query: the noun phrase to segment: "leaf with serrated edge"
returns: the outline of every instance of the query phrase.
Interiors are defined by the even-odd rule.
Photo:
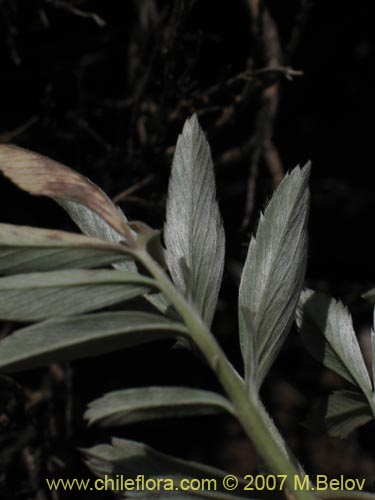
[[[54,230],[36,228],[25,226],[18,226],[6,224],[0,224],[0,274],[12,274],[33,271],[45,271],[61,269],[103,267],[128,258],[127,249],[124,245],[119,245],[101,240],[87,237],[83,235]]]
[[[89,403],[85,416],[90,425],[94,423],[104,427],[113,426],[120,426],[142,421],[164,418],[181,417],[196,415],[205,415],[222,411],[233,413],[234,411],[229,401],[221,395],[208,391],[183,387],[153,387],[120,390],[108,393],[102,397]]]
[[[205,478],[216,479],[217,487],[215,491],[204,491],[208,498],[228,498],[222,495],[226,493],[222,486],[226,472],[195,462],[182,460],[155,450],[141,443],[124,439],[112,438],[112,444],[100,444],[88,449],[82,450],[86,464],[93,473],[100,477],[114,477],[118,474],[124,477],[135,479],[138,475],[142,475],[146,478],[170,478],[177,482],[181,479],[201,479]],[[240,491],[246,483],[239,478],[239,488],[235,491],[239,498],[250,498]],[[194,495],[198,493],[194,491]]]
[[[63,207],[75,223],[85,235],[115,243],[119,243],[124,240],[124,236],[119,233],[97,214],[85,206],[75,202],[58,200],[59,205]],[[133,260],[130,260],[115,264],[115,267],[126,271],[137,272],[137,268]],[[125,216],[119,208],[118,210],[120,215],[124,220],[125,225],[128,222]],[[129,229],[135,238],[136,237],[136,233],[130,229]]]
[[[361,389],[370,402],[372,396],[371,383],[354,330],[351,317],[345,306],[340,302],[324,294],[315,292],[311,290],[304,290],[301,295],[296,317],[298,326],[305,346],[316,359]]]
[[[196,306],[207,324],[211,324],[215,310],[223,271],[225,247],[225,237],[217,202],[216,197],[214,171],[209,146],[200,127],[196,115],[186,121],[183,131],[178,140],[174,157],[169,185],[164,234],[166,246],[166,261],[176,287],[184,294],[191,295]]]
[[[272,198],[260,220],[256,236],[251,240],[241,279],[239,298],[239,321],[241,350],[245,366],[245,378],[249,385],[259,387],[281,348],[291,326],[305,274],[307,243],[307,224],[309,201],[308,181],[310,169],[309,165],[302,169],[297,168],[285,176]]]
[[[374,418],[368,403],[363,393],[359,391],[340,390],[332,393],[328,399],[325,415],[325,422],[329,434],[334,437],[345,438],[357,428],[362,426]]]
[[[109,312],[97,313],[46,321],[18,330],[0,342],[0,369],[7,372],[23,370],[47,365],[49,363],[83,358],[117,350],[164,338],[186,334],[186,329],[179,323],[173,322],[164,317],[144,312],[120,311]]]
[[[41,195],[50,197],[57,200],[77,202],[86,206],[92,210],[108,223],[115,230],[126,238],[131,237],[129,229],[123,218],[113,203],[102,190],[88,179],[71,169],[55,161],[37,153],[12,145],[0,145],[0,171],[15,184],[20,188],[34,195]]]
[[[76,314],[80,314],[110,306],[142,295],[156,286],[154,281],[141,275],[124,271],[106,270],[71,270],[67,271],[54,271],[50,272],[21,274],[10,277],[0,278],[0,319],[14,321],[35,321],[58,316],[70,316]]]

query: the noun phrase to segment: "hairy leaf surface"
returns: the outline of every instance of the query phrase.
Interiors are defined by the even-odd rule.
[[[240,343],[245,366],[245,378],[249,384],[259,387],[281,348],[291,326],[305,274],[307,241],[307,224],[309,201],[308,183],[310,166],[301,169],[297,167],[291,173],[286,175],[273,196],[260,220],[256,236],[251,240],[241,279],[239,298],[239,315]]]
[[[166,248],[166,261],[176,287],[183,293],[191,298],[207,323],[211,323],[215,310],[223,271],[225,247],[225,237],[218,206],[216,199],[214,172],[209,146],[200,127],[195,115],[185,123],[183,131],[178,140],[174,157],[169,185],[167,207],[166,223],[164,229]]]
[[[69,316],[99,309],[142,295],[155,286],[154,281],[137,274],[124,271],[106,270],[71,270],[69,271],[56,271],[41,273],[32,273],[16,275],[11,277],[0,278],[0,319],[15,321],[34,321],[57,316]]]
[[[6,224],[0,224],[0,274],[11,274],[38,271],[45,271],[74,268],[86,268],[106,266],[116,262],[120,262],[127,258],[126,248],[122,245],[118,245],[77,234],[60,231],[36,228],[25,226],[17,226]]]
[[[64,208],[75,223],[85,235],[114,243],[119,243],[124,240],[124,236],[111,227],[107,222],[89,208],[79,203],[68,201],[61,201],[57,202]],[[130,260],[115,264],[115,268],[133,272],[138,272],[134,261]],[[120,215],[124,220],[125,225],[127,220],[123,213],[118,209]],[[135,237],[135,232],[129,229],[132,233]]]
[[[18,330],[0,342],[0,369],[10,372],[38,367],[54,362],[77,359],[100,354],[172,336],[178,334],[185,334],[186,330],[181,324],[171,321],[164,317],[144,312],[121,311],[90,314],[46,321]]]
[[[90,403],[85,415],[90,425],[94,423],[103,426],[120,426],[147,420],[195,415],[203,415],[225,411],[233,413],[233,408],[229,401],[221,395],[208,391],[182,387],[156,387],[150,387],[120,390],[108,393],[102,397]]]
[[[306,347],[316,359],[361,389],[369,400],[372,396],[371,383],[353,327],[351,316],[345,306],[340,302],[324,294],[315,292],[311,290],[303,290],[297,311],[297,324]]]

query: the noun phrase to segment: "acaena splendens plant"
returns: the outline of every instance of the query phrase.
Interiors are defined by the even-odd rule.
[[[16,185],[32,194],[49,196],[64,208],[84,234],[0,224],[0,319],[31,324],[17,330],[0,342],[0,369],[7,373],[38,367],[54,362],[77,359],[168,337],[181,338],[198,349],[221,383],[225,395],[186,387],[150,387],[113,391],[90,403],[85,416],[89,423],[103,427],[120,426],[152,419],[226,411],[236,417],[272,472],[286,476],[285,487],[296,500],[337,497],[337,492],[316,492],[312,489],[294,490],[294,477],[306,475],[304,470],[289,450],[260,399],[259,390],[286,338],[297,311],[297,323],[307,348],[326,365],[344,377],[353,387],[332,394],[328,400],[326,419],[328,429],[335,435],[344,436],[374,417],[373,386],[365,367],[348,312],[341,303],[307,289],[301,294],[306,265],[309,198],[308,182],[310,167],[296,168],[285,176],[260,219],[256,235],[251,241],[242,274],[238,300],[239,338],[244,364],[244,376],[238,374],[210,330],[223,274],[225,237],[216,198],[213,166],[209,147],[194,115],[186,123],[177,143],[169,185],[163,249],[158,232],[141,223],[130,223],[100,188],[78,173],[47,158],[14,146],[0,145],[0,171]],[[83,452],[88,467],[99,476],[121,474],[132,478],[135,463],[138,474],[154,477],[224,477],[222,471],[162,454],[138,442],[114,438],[111,444],[97,445]],[[158,492],[159,499],[209,498],[222,499],[250,498],[237,490],[234,494],[224,490],[212,492]],[[118,307],[134,297],[142,297],[154,307],[153,313]],[[342,494],[347,498],[375,498],[363,493]],[[152,498],[152,493],[144,492],[139,498]],[[117,304],[116,310],[104,310]]]

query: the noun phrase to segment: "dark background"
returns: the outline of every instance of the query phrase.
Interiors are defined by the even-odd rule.
[[[175,142],[185,119],[196,111],[211,145],[216,169],[219,201],[227,234],[227,266],[214,330],[236,365],[241,369],[237,344],[236,303],[239,275],[251,234],[256,227],[259,212],[286,170],[312,159],[310,237],[307,285],[341,298],[350,307],[366,355],[371,308],[359,295],[374,285],[373,214],[375,209],[373,163],[374,68],[373,18],[370,13],[371,3],[309,0],[260,2],[259,13],[251,0],[178,0],[167,2],[152,0],[106,1],[0,0],[0,31],[1,89],[0,142],[10,142],[43,153],[86,174],[114,198],[128,188],[118,202],[130,219],[140,219],[155,227],[162,227],[168,179]],[[89,477],[75,449],[107,440],[110,434],[85,427],[81,416],[88,401],[114,388],[159,384],[186,385],[217,388],[209,371],[188,351],[172,349],[168,342],[43,370],[39,370],[2,381],[4,398],[0,401],[11,422],[0,430],[0,498],[49,500],[43,478],[47,475]],[[373,451],[375,443],[373,425],[366,426],[345,442],[329,439],[322,433],[306,430],[301,424],[321,396],[342,385],[342,381],[310,359],[294,331],[264,386],[264,399],[291,446],[311,473],[368,477],[367,488],[374,489]],[[192,458],[243,473],[252,473],[260,461],[231,418],[217,417],[135,426],[111,433],[139,439],[181,457]],[[0,222],[75,230],[65,214],[51,202],[26,195],[2,178],[0,182]],[[3,325],[4,333],[13,325]]]

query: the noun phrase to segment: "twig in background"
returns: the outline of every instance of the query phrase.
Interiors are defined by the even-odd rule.
[[[314,0],[301,0],[300,10],[297,16],[291,35],[290,40],[285,50],[285,59],[290,62],[300,42],[306,28],[307,23],[312,9],[314,5]]]
[[[11,141],[20,135],[24,132],[31,128],[34,124],[38,122],[39,118],[37,115],[34,115],[25,122],[14,129],[10,131],[1,133],[0,136],[0,143],[6,143]]]
[[[35,500],[48,500],[45,494],[40,487],[39,481],[38,479],[40,475],[38,469],[34,455],[29,447],[24,447],[22,450],[22,458],[29,478],[31,489],[36,492],[35,495]]]
[[[148,185],[152,182],[155,177],[155,174],[151,174],[146,177],[137,183],[115,195],[112,199],[112,201],[116,204],[122,201],[130,195],[136,192],[142,188]]]
[[[245,207],[241,230],[246,231],[250,222],[254,207],[254,200],[257,176],[261,159],[263,159],[272,178],[272,182],[274,189],[278,185],[283,176],[283,167],[276,148],[272,142],[274,122],[277,113],[279,98],[280,83],[277,80],[274,84],[266,88],[261,92],[260,103],[260,107],[255,124],[255,136],[248,141],[254,145],[251,149]],[[261,13],[258,9],[254,7],[254,2],[249,0],[248,5],[252,20],[252,25],[253,36],[257,36],[258,51],[260,60],[264,59],[267,67],[261,71],[278,67],[283,67],[282,62],[283,58],[279,38],[278,29],[268,10],[265,7]],[[260,16],[260,34],[254,32],[254,16]]]
[[[278,108],[280,88],[280,83],[278,79],[274,84],[264,89],[261,95],[261,108],[256,121],[256,130],[255,137],[257,142],[251,153],[244,216],[241,230],[245,232],[249,225],[254,207],[256,182],[261,159],[263,159],[272,180],[273,187],[276,188],[283,178],[284,170],[278,150],[272,140],[274,124]],[[261,58],[265,58],[267,67],[253,71],[253,74],[260,74],[273,71],[277,68],[284,71],[285,76],[289,81],[295,76],[301,76],[304,72],[294,70],[289,66],[282,66],[282,60],[290,61],[292,55],[295,51],[305,28],[310,11],[313,4],[312,0],[302,0],[300,12],[296,19],[296,23],[293,29],[290,41],[284,55],[282,53],[277,26],[266,8],[260,13],[258,0],[249,0],[248,5],[252,20],[251,28],[253,36],[258,44]],[[261,31],[258,30],[257,18],[261,19]]]
[[[46,3],[51,5],[56,8],[64,10],[76,16],[93,20],[101,29],[106,25],[106,21],[100,17],[97,13],[89,12],[84,11],[75,7],[67,2],[60,0],[44,0]]]

